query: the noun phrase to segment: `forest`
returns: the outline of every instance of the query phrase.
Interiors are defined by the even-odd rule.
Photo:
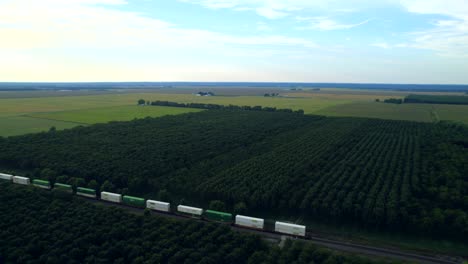
[[[12,170],[27,171],[26,176],[121,193],[172,202],[196,205],[219,201],[231,212],[247,212],[255,216],[255,212],[268,212],[276,218],[312,220],[329,223],[358,225],[367,229],[394,231],[467,241],[468,235],[468,129],[460,125],[441,122],[436,124],[359,118],[336,118],[280,112],[213,109],[197,113],[104,124],[0,139],[0,166]]]
[[[228,226],[194,221],[168,219],[147,214],[137,215],[128,213],[119,208],[96,206],[72,196],[58,196],[52,192],[1,182],[0,187],[0,254],[0,263],[152,263],[290,263],[378,263],[359,257],[339,254],[326,249],[317,247],[309,243],[287,240],[282,248],[275,245],[269,245],[257,236],[231,231]]]
[[[407,96],[406,96],[404,100],[405,103],[417,103],[438,104],[449,104],[468,105],[468,96],[445,95],[416,95],[412,94]]]

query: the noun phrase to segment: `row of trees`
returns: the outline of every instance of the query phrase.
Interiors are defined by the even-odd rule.
[[[468,96],[464,96],[462,95],[458,96],[452,95],[408,95],[404,100],[405,103],[419,103],[440,104],[449,104],[468,105]]]
[[[166,101],[154,101],[149,104],[154,105],[160,106],[181,107],[195,108],[204,109],[219,109],[234,110],[255,111],[278,112],[304,114],[304,111],[301,109],[295,111],[291,109],[278,109],[275,107],[250,106],[222,105],[216,104],[194,103],[181,103]],[[145,101],[141,99],[137,102],[140,104]]]
[[[333,263],[373,263],[366,259],[341,255],[312,245],[288,240],[282,249],[276,246],[271,247],[258,237],[231,231],[228,226],[190,221],[178,221],[164,218],[130,214],[115,208],[97,207],[72,197],[57,197],[56,193],[5,183],[0,183],[0,243],[0,263],[178,263]]]
[[[407,102],[402,99],[396,98],[388,98],[390,99],[386,99],[385,98],[384,103],[401,104],[404,102]]]
[[[75,186],[86,186],[102,190],[136,194],[152,198],[162,190],[167,190],[167,174],[180,170],[186,170],[194,165],[214,158],[235,149],[241,149],[254,143],[263,141],[306,124],[307,120],[317,118],[286,113],[277,113],[258,111],[205,111],[198,114],[189,114],[155,119],[149,118],[126,122],[116,122],[88,127],[80,127],[66,131],[42,133],[8,138],[0,138],[0,164],[4,167],[29,171],[25,176],[46,179],[53,182],[69,183]]]
[[[394,121],[368,120],[357,120],[347,123],[345,119],[316,127],[311,126],[302,135],[267,152],[238,163],[214,174],[198,185],[195,192],[207,199],[221,199],[233,202],[239,200],[246,201],[249,208],[255,209],[271,208],[291,214],[307,216],[328,222],[347,223],[360,223],[370,227],[381,229],[400,230],[463,239],[468,235],[468,155],[467,148],[459,141],[468,142],[467,130],[461,127]]]
[[[206,208],[211,200],[223,201],[226,209],[234,212],[235,206],[254,215],[259,211],[268,211],[278,219],[283,216],[359,225],[386,230],[397,230],[466,240],[468,236],[468,157],[468,128],[452,124],[433,124],[399,121],[347,118],[330,118],[278,112],[256,111],[234,111],[223,109],[152,119],[147,119],[98,125],[51,133],[45,133],[0,139],[0,166],[37,171],[36,177],[45,177],[54,171],[55,175],[84,180],[88,186],[98,184],[101,189],[177,202],[181,201]]]

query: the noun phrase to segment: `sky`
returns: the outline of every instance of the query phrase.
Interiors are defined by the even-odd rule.
[[[182,81],[309,82],[400,83],[451,84],[468,84],[468,0],[153,0],[0,0],[0,82],[72,82],[129,81]]]

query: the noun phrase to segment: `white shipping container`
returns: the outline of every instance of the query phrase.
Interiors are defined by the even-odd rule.
[[[203,209],[199,208],[191,207],[182,205],[178,205],[177,210],[180,212],[194,215],[201,216],[203,212]]]
[[[279,221],[275,222],[275,231],[281,233],[282,233],[299,236],[305,236],[306,232],[306,227],[302,225],[290,224],[291,223],[277,222]]]
[[[46,189],[50,190],[51,189],[50,185],[48,186],[41,185],[39,184],[35,184],[33,183],[34,186],[40,188]]]
[[[13,182],[17,184],[28,185],[30,184],[30,179],[26,177],[17,176],[13,176]]]
[[[13,176],[13,175],[8,174],[0,173],[0,179],[5,180],[11,181]]]
[[[95,198],[96,198],[96,195],[85,193],[77,191],[76,194],[77,195],[86,197]]]
[[[117,203],[121,203],[122,201],[122,196],[121,194],[117,194],[108,192],[101,192],[101,199],[107,201]]]
[[[236,215],[235,220],[235,224],[241,226],[243,226],[252,228],[263,229],[264,227],[264,219],[249,217],[248,216]]]
[[[146,204],[147,208],[154,210],[168,212],[170,211],[170,203],[163,202],[152,200],[147,200]]]

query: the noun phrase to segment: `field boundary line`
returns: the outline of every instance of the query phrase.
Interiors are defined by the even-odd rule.
[[[77,122],[66,120],[57,119],[41,117],[32,116],[28,114],[26,115],[20,115],[17,117],[26,117],[36,119],[48,120],[53,121],[58,121],[62,122],[75,124],[80,125],[90,125],[92,124],[86,123]]]

